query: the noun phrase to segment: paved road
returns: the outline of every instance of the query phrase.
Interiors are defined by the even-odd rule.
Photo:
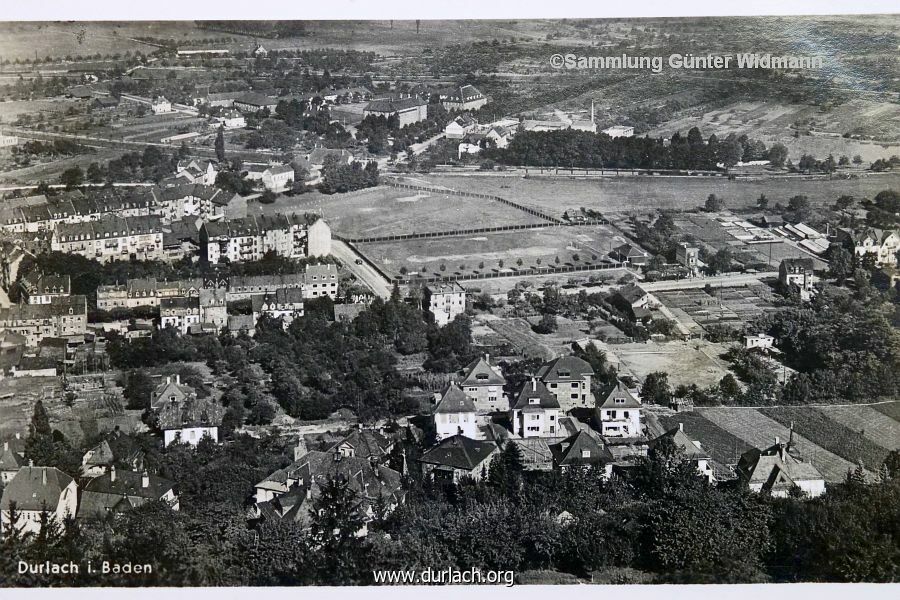
[[[730,275],[722,275],[706,277],[698,277],[686,279],[638,283],[646,292],[698,288],[704,288],[707,284],[716,287],[738,286],[759,284],[761,279],[778,278],[778,271],[771,271],[752,274],[741,273]]]
[[[332,239],[332,255],[339,259],[343,263],[344,267],[354,274],[358,280],[368,286],[375,294],[384,299],[389,298],[392,290],[392,284],[366,263],[358,264],[355,262],[360,256],[340,240]]]

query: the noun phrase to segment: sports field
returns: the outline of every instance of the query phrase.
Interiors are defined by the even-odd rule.
[[[358,244],[359,250],[391,274],[398,275],[401,266],[424,277],[458,275],[475,273],[506,272],[512,274],[514,269],[525,269],[557,266],[595,264],[601,264],[612,247],[622,243],[613,230],[604,226],[552,226],[547,228],[489,233],[476,235]]]
[[[514,208],[493,201],[446,194],[422,192],[383,186],[343,194],[326,195],[314,192],[291,197],[281,197],[274,204],[264,205],[254,204],[254,209],[265,214],[292,212],[304,212],[322,215],[336,234],[347,238],[376,237],[405,234],[439,232],[452,230],[538,223],[545,221]]]
[[[851,195],[858,199],[874,197],[880,191],[891,188],[900,190],[900,172],[862,176],[858,179],[815,179],[785,178],[729,181],[723,177],[661,177],[643,176],[613,178],[580,179],[561,177],[534,177],[486,175],[452,175],[440,174],[424,176],[433,184],[455,189],[496,195],[556,215],[586,207],[603,212],[640,212],[658,208],[688,210],[703,206],[708,196],[714,194],[723,199],[728,208],[754,207],[760,195],[765,193],[771,207],[780,202],[785,206],[794,195],[806,195],[813,204],[832,205],[840,195]]]

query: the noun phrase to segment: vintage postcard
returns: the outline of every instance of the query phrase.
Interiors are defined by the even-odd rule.
[[[890,583],[900,576],[900,15],[872,15],[519,19],[504,19],[264,20],[86,21],[0,21],[0,587],[389,586],[429,585]]]

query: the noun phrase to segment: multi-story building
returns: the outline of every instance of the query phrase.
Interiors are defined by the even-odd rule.
[[[296,215],[278,215],[269,216],[252,216],[245,218],[204,224],[200,230],[201,259],[211,264],[218,264],[223,258],[231,262],[239,262],[260,260],[269,251],[281,256],[291,258],[303,258],[309,256],[321,256],[322,251],[326,246],[330,251],[330,230],[325,223],[309,225],[304,217]],[[309,234],[312,229],[315,234],[315,239],[311,240]]]
[[[57,526],[64,530],[69,517],[74,518],[77,512],[77,485],[73,478],[54,467],[37,467],[31,465],[21,467],[18,472],[4,488],[0,504],[0,534],[5,534],[13,527],[23,533],[38,534],[42,526],[42,513],[47,512]],[[16,513],[16,522],[12,523],[13,509]]]
[[[392,99],[374,100],[368,103],[363,111],[364,117],[373,116],[380,116],[386,118],[397,117],[399,128],[410,124],[425,120],[427,117],[427,103],[418,98],[404,98],[402,99]]]
[[[160,281],[154,278],[137,278],[127,280],[126,284],[99,286],[97,292],[97,307],[101,310],[112,310],[118,308],[159,307],[161,298],[186,297],[198,297],[200,289],[206,287],[202,278],[169,281],[167,280]]]
[[[814,286],[818,278],[814,275],[814,263],[812,258],[788,258],[781,261],[779,268],[779,280],[782,285],[787,288],[792,288],[796,287],[799,290],[801,299],[808,300],[815,291]]]
[[[337,271],[337,266],[333,264],[327,263],[306,266],[301,288],[303,292],[303,297],[307,299],[313,299],[318,297],[327,296],[333,300],[337,298],[339,278]]]
[[[37,347],[42,339],[49,337],[65,338],[75,341],[82,340],[87,330],[87,301],[84,295],[54,297],[49,304],[14,304],[6,308],[0,308],[0,330],[7,330],[25,337],[27,347]]]
[[[255,322],[264,315],[268,316],[274,319],[281,319],[285,330],[290,325],[294,318],[304,316],[304,303],[302,290],[294,288],[285,289],[279,289],[272,293],[257,295],[251,297],[252,314]]]
[[[164,329],[167,327],[172,327],[183,335],[188,333],[192,326],[201,324],[200,307],[200,301],[199,297],[180,297],[164,298],[160,299],[160,329]]]
[[[466,305],[466,290],[457,282],[452,282],[429,285],[424,289],[422,309],[429,314],[437,325],[443,327],[452,321],[459,315],[465,313]]]
[[[219,288],[204,288],[199,290],[200,323],[202,327],[209,328],[216,331],[219,331],[227,327],[228,323],[227,304],[227,290]]]
[[[294,168],[290,165],[276,165],[268,167],[262,174],[261,180],[266,190],[274,192],[280,192],[290,189],[292,183],[295,177]]]
[[[548,390],[544,384],[536,378],[525,383],[516,401],[512,405],[510,411],[510,420],[515,434],[522,438],[541,437],[556,437],[560,435],[559,417],[560,405],[555,395]]]
[[[438,444],[424,453],[419,460],[422,466],[423,475],[432,478],[435,482],[458,483],[466,477],[478,481],[489,474],[492,460],[500,452],[496,442],[475,440],[461,434],[457,434],[440,440]]]
[[[19,280],[20,293],[22,301],[28,304],[50,304],[53,298],[68,297],[71,292],[71,279],[69,275],[46,275],[39,271],[32,271]]]
[[[188,183],[160,188],[154,188],[152,192],[156,201],[154,209],[154,213],[160,216],[164,223],[172,223],[188,217],[198,217],[205,221],[225,218],[225,207],[230,199],[226,193],[220,189],[209,185]]]
[[[159,428],[163,433],[163,440],[166,447],[173,443],[186,443],[192,446],[198,445],[202,439],[207,437],[214,443],[219,443],[219,430],[224,414],[224,407],[218,402],[209,398],[199,398],[192,396],[180,402],[164,404],[158,411]]]
[[[156,96],[152,102],[151,107],[153,114],[160,114],[173,112],[172,103],[163,96]]]
[[[246,127],[246,119],[239,111],[233,108],[222,110],[222,112],[214,119],[226,129],[241,128]]]
[[[502,387],[507,383],[499,369],[490,365],[489,356],[485,355],[472,361],[464,370],[459,384],[468,398],[472,400],[479,414],[485,414],[508,410],[509,406]]]
[[[667,439],[671,440],[677,448],[681,450],[685,459],[690,461],[696,464],[698,473],[707,479],[710,483],[714,482],[714,472],[710,464],[711,457],[702,447],[700,443],[687,435],[684,431],[684,422],[679,422],[678,427],[672,428],[650,442],[649,447],[652,451],[662,440]]]
[[[619,437],[634,438],[642,435],[641,422],[641,413],[642,405],[640,401],[620,380],[610,386],[598,400],[595,411],[595,418],[600,427],[600,434],[607,437]]]
[[[538,371],[537,376],[546,386],[548,390],[556,396],[561,408],[565,412],[575,408],[593,407],[593,397],[591,393],[591,379],[594,374],[592,367],[584,360],[574,356],[563,356],[543,365]]]
[[[896,230],[888,230],[868,227],[857,231],[838,230],[836,237],[847,245],[857,257],[862,258],[869,256],[873,256],[876,264],[880,266],[897,266],[897,253],[900,248],[900,233]]]
[[[478,89],[471,85],[465,85],[458,88],[454,88],[446,97],[441,100],[443,106],[449,111],[459,111],[476,110],[487,104],[488,100]]]
[[[107,472],[92,479],[84,486],[78,508],[77,519],[106,519],[112,514],[118,514],[151,502],[163,502],[173,510],[179,510],[179,501],[172,481],[150,474],[145,470],[141,472],[118,470],[113,464]]]
[[[218,174],[218,166],[216,162],[212,160],[190,159],[186,159],[178,162],[176,168],[176,177],[185,180],[189,183],[193,184],[208,185],[213,185]]]
[[[699,268],[699,248],[690,245],[683,242],[676,246],[676,261],[693,272],[697,272]]]
[[[160,260],[164,258],[163,243],[163,232],[159,216],[150,216],[125,218],[111,215],[106,215],[95,221],[72,224],[59,224],[52,235],[51,246],[52,250],[70,254],[76,254],[102,262],[121,260]]]
[[[266,109],[273,112],[276,108],[278,103],[278,99],[256,92],[247,92],[233,99],[233,107],[242,112],[256,113],[261,110]]]
[[[474,404],[456,384],[450,383],[440,396],[433,410],[434,424],[438,440],[460,434],[473,439],[477,437],[477,431],[476,410]]]

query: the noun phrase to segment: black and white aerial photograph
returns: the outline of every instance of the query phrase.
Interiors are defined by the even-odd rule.
[[[611,595],[670,584],[717,584],[707,594],[727,594],[736,584],[900,582],[900,14],[607,17],[523,18],[510,5],[503,18],[420,19],[386,5],[378,20],[358,19],[350,2],[341,18],[300,20],[254,15],[227,21],[215,10],[162,20],[107,19],[0,21],[0,588],[218,588],[336,586],[470,586],[492,594],[549,585],[599,585]]]

